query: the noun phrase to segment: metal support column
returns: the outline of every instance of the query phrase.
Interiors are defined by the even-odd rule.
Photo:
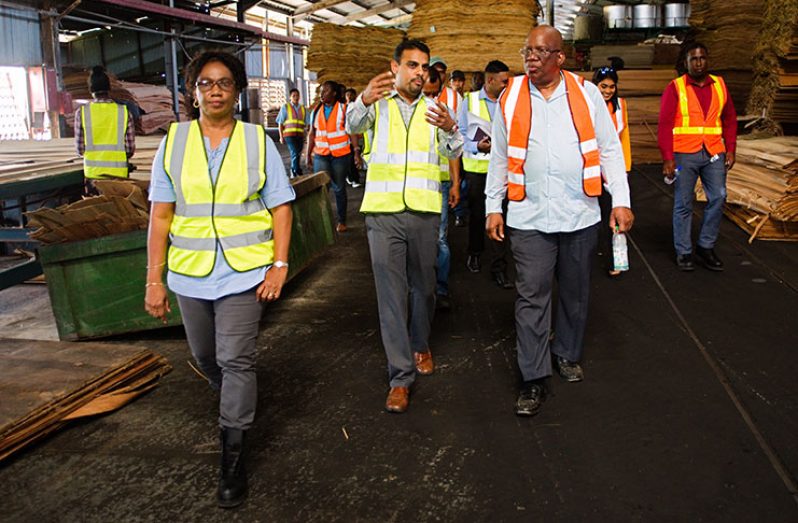
[[[172,93],[172,99],[173,111],[177,121],[180,121],[179,90],[179,84],[177,60],[177,50],[176,33],[170,22],[166,27],[171,34],[165,43],[165,58],[166,82]],[[169,0],[169,7],[174,8],[174,0]],[[185,87],[189,89],[190,85]]]
[[[553,27],[555,26],[554,17],[555,6],[554,5],[554,0],[547,0],[546,5],[546,15],[547,23]]]

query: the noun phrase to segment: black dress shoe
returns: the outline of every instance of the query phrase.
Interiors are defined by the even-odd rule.
[[[454,223],[455,227],[465,227],[466,223],[464,218],[459,216],[455,216],[455,221]]]
[[[706,249],[696,245],[695,253],[705,267],[710,270],[715,271],[724,271],[724,264],[716,255],[713,248]]]
[[[477,273],[481,271],[480,259],[479,255],[468,255],[467,262],[467,267],[469,271],[473,273]]]
[[[568,382],[578,382],[583,380],[583,371],[578,362],[573,362],[558,356],[555,359],[555,366],[560,376]]]
[[[687,254],[685,255],[677,255],[676,259],[676,263],[679,270],[687,272],[694,270],[694,265],[692,259],[692,254]]]
[[[545,388],[542,384],[534,383],[524,383],[521,388],[518,398],[515,405],[515,414],[519,416],[534,416],[539,411],[542,404],[545,400],[546,394]]]
[[[220,434],[222,451],[221,466],[217,494],[217,501],[220,508],[232,508],[242,504],[247,495],[248,487],[245,466],[245,431],[241,430],[223,427]]]
[[[436,296],[436,309],[442,311],[450,311],[451,305],[448,295],[438,294]]]
[[[504,273],[499,271],[497,271],[492,273],[493,279],[497,286],[503,289],[511,289],[514,287],[513,284],[508,281],[508,279]]]

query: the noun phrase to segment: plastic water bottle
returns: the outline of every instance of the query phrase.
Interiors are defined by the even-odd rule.
[[[625,271],[629,270],[628,250],[626,237],[625,233],[619,232],[618,226],[616,225],[612,240],[614,271]]]
[[[666,176],[664,176],[664,183],[670,185],[674,183],[676,179],[679,175],[681,170],[681,166],[676,166],[674,170],[674,174],[673,178],[669,178]]]

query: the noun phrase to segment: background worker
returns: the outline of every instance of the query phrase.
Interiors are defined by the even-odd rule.
[[[219,412],[221,463],[217,495],[218,506],[229,509],[242,503],[247,494],[247,433],[254,421],[258,397],[255,367],[256,342],[264,303],[278,300],[287,277],[292,215],[290,203],[295,197],[277,149],[261,125],[238,122],[233,116],[238,95],[248,85],[244,65],[233,55],[222,52],[204,52],[192,60],[186,68],[186,79],[199,119],[172,124],[153,161],[150,194],[152,204],[147,245],[147,267],[145,307],[150,316],[165,319],[170,307],[162,272],[168,267],[167,286],[176,294],[190,350],[212,388],[220,391]]]
[[[465,76],[462,70],[454,70],[451,74],[449,86],[456,91],[462,96],[464,95],[465,81]]]
[[[110,98],[110,79],[102,66],[94,66],[88,80],[90,91],[93,97],[92,101],[78,108],[75,114],[75,140],[77,153],[84,158],[84,192],[88,195],[98,194],[91,180],[106,178],[129,178],[128,159],[135,154],[135,131],[134,122],[125,106],[117,103]]]
[[[481,272],[481,257],[485,249],[485,188],[489,162],[491,155],[491,124],[499,96],[507,84],[509,77],[509,67],[501,61],[493,60],[485,68],[485,85],[478,91],[473,91],[466,94],[458,123],[464,141],[463,168],[469,187],[468,195],[470,216],[468,225],[469,233],[467,267],[471,273]],[[491,277],[498,286],[505,289],[512,288],[507,275],[507,244],[490,241],[488,246],[490,259],[490,269]]]
[[[700,177],[707,200],[694,253],[706,268],[715,271],[723,271],[724,265],[713,250],[718,237],[726,193],[726,173],[735,163],[737,120],[734,106],[722,77],[709,74],[708,51],[703,44],[696,42],[685,47],[685,63],[687,73],[672,81],[662,94],[658,131],[658,144],[663,160],[663,174],[670,179],[674,179],[673,235],[677,268],[682,271],[694,271],[691,226],[695,184]]]
[[[429,65],[429,47],[417,40],[405,40],[395,48],[390,71],[376,76],[348,111],[347,128],[350,133],[373,131],[365,191],[361,211],[366,214],[366,225],[378,302],[381,334],[388,361],[390,389],[384,406],[389,412],[400,413],[408,409],[409,389],[418,374],[431,374],[434,368],[429,343],[429,338],[434,311],[436,277],[435,273],[441,205],[440,182],[440,156],[451,159],[457,158],[462,148],[462,140],[446,107],[422,95]]]
[[[302,151],[309,123],[308,114],[306,107],[300,103],[300,94],[298,89],[292,88],[289,93],[289,102],[282,106],[278,115],[277,120],[280,136],[280,142],[286,144],[289,150],[291,161],[291,178],[302,175],[302,170],[300,164]]]

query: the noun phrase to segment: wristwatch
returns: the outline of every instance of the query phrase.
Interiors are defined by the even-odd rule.
[[[281,260],[277,260],[273,262],[273,266],[277,268],[288,268],[289,264],[288,263]]]

